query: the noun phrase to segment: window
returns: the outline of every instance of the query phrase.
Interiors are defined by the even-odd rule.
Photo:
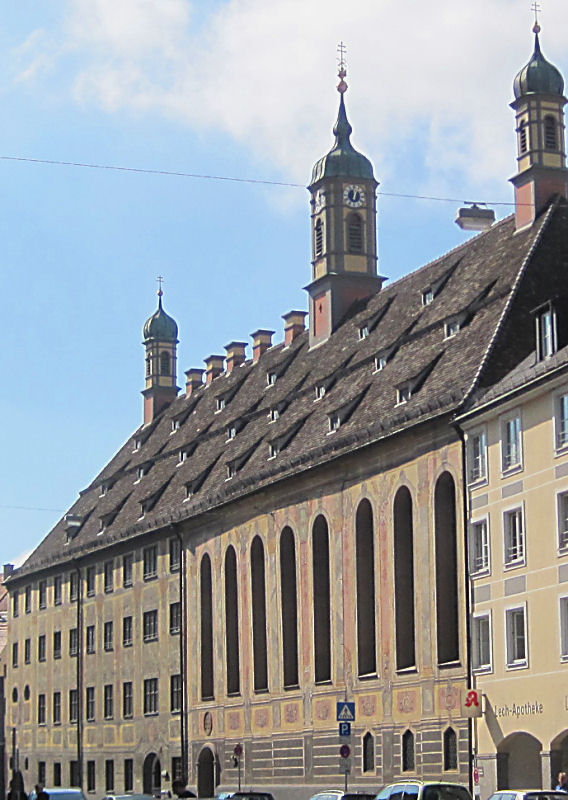
[[[91,686],[86,688],[86,718],[89,723],[95,720],[95,712],[96,704],[95,691],[95,687]]]
[[[474,670],[483,671],[488,671],[492,669],[491,628],[491,618],[489,613],[486,614],[474,616],[472,620],[472,666]]]
[[[216,398],[216,412],[220,412],[221,411],[225,408],[226,404],[226,399],[224,395],[222,395]]]
[[[104,592],[109,593],[113,592],[114,588],[114,568],[113,561],[107,561],[104,565]]]
[[[506,632],[507,664],[508,668],[523,667],[527,666],[527,643],[526,620],[526,608],[524,605],[519,607],[506,610]]]
[[[17,590],[15,590],[13,594],[12,601],[12,616],[14,617],[18,617],[19,615],[19,594]]]
[[[171,361],[169,351],[162,351],[160,354],[160,374],[163,376],[168,376],[170,373],[170,365]]]
[[[412,392],[410,384],[408,384],[401,387],[397,390],[397,404],[402,404],[406,403],[410,399]]]
[[[275,440],[277,441],[271,442],[269,444],[269,459],[274,458],[279,454],[280,450],[280,440]]]
[[[385,354],[381,354],[375,357],[375,371],[382,371],[385,367],[387,363],[387,357]]]
[[[415,754],[414,735],[411,730],[406,730],[402,737],[402,771],[406,772],[415,770]]]
[[[568,547],[568,492],[564,492],[558,495],[558,546],[560,550],[566,550]]]
[[[133,576],[133,558],[132,554],[127,554],[123,556],[122,562],[123,582],[123,587],[128,587],[132,586]]]
[[[151,580],[157,576],[157,546],[152,546],[144,549],[143,554],[143,576],[145,581]]]
[[[55,576],[54,581],[54,605],[60,605],[62,602],[62,576]]]
[[[182,694],[182,689],[181,674],[175,674],[171,676],[170,683],[170,712],[181,712]]]
[[[70,770],[70,781],[69,785],[72,787],[76,787],[80,786],[79,763],[77,760],[71,760],[69,764]]]
[[[271,386],[275,385],[277,379],[277,375],[276,372],[271,372],[267,373],[267,386]]]
[[[488,522],[486,518],[472,523],[470,527],[469,555],[470,557],[470,571],[473,576],[488,571],[490,566],[490,544],[488,530]]]
[[[104,651],[113,651],[113,621],[108,621],[104,623]]]
[[[12,645],[12,667],[17,668],[18,666],[18,658],[19,660],[18,653],[18,642],[14,642]]]
[[[237,695],[240,690],[239,626],[238,591],[237,565],[236,552],[234,546],[229,546],[226,551],[224,568],[225,576],[225,647],[226,669],[226,690],[228,695]],[[286,637],[287,632],[283,631],[283,649],[286,653],[288,643]],[[286,686],[286,673],[283,680]]]
[[[144,642],[156,641],[158,638],[158,613],[156,609],[143,613],[143,638]]]
[[[96,585],[96,568],[93,566],[91,566],[86,568],[86,594],[90,597],[95,595]]]
[[[144,679],[144,715],[150,715],[157,714],[159,710],[158,697],[158,679],[156,678]]]
[[[95,625],[89,625],[86,629],[86,650],[87,654],[91,654],[95,653]]]
[[[505,512],[503,517],[504,525],[504,535],[505,565],[510,566],[524,563],[525,557],[525,541],[523,511],[522,507]]]
[[[562,661],[568,661],[568,597],[560,597],[560,618],[561,634],[560,638],[561,650],[561,657]]]
[[[114,792],[114,760],[106,759],[105,762],[105,790],[107,794]]]
[[[363,253],[363,220],[359,214],[350,214],[347,221],[347,239],[349,252],[354,253]]]
[[[469,480],[472,484],[487,478],[487,438],[485,430],[473,432],[468,438],[468,445],[467,452],[468,458]]]
[[[77,628],[73,628],[69,630],[69,655],[72,657],[76,657],[78,654],[79,637]]]
[[[38,761],[38,783],[45,785],[47,781],[46,780],[47,771],[46,768],[46,761]]]
[[[171,765],[171,774],[172,780],[183,780],[183,767],[182,758],[179,756],[172,756]]]
[[[361,340],[369,337],[369,327],[367,323],[366,323],[359,328],[359,339]]]
[[[179,571],[181,564],[181,545],[180,540],[176,537],[172,537],[169,541],[169,566],[170,572],[174,572]]]
[[[316,258],[320,258],[323,254],[324,250],[323,233],[323,223],[321,219],[318,219],[315,225],[315,231],[314,252]]]
[[[522,467],[521,438],[521,419],[518,413],[502,421],[502,438],[501,442],[502,454],[502,468],[504,472]]]
[[[422,305],[426,306],[432,303],[434,298],[434,293],[432,287],[428,287],[427,289],[423,291],[422,296]]]
[[[556,315],[554,310],[550,305],[537,314],[535,319],[536,329],[536,341],[537,357],[539,361],[550,357],[557,351],[556,320]]]
[[[568,444],[568,394],[563,394],[557,397],[556,402],[555,427],[556,439],[556,445],[557,449],[565,448]]]
[[[170,611],[169,630],[172,635],[180,633],[181,629],[181,604],[179,601],[170,604]]]
[[[114,697],[113,688],[114,688],[112,684],[106,684],[104,687],[104,718],[107,720],[112,719],[114,715]]]
[[[46,724],[46,696],[43,692],[38,695],[38,712],[37,721],[39,725]]]
[[[61,723],[61,692],[56,690],[53,694],[53,705],[52,712],[53,724],[57,725]]]
[[[61,775],[61,766],[60,762],[55,762],[53,765],[53,783],[54,787],[60,787],[62,782]]]
[[[132,792],[134,787],[133,770],[133,759],[129,758],[124,760],[124,792]]]
[[[78,720],[78,693],[77,689],[71,689],[69,692],[69,723],[76,723]],[[55,784],[55,778],[54,781]]]
[[[450,338],[456,335],[460,330],[460,322],[457,320],[451,320],[445,324],[445,338]]]
[[[62,642],[61,631],[57,630],[59,631],[54,631],[53,636],[53,659],[60,659],[62,654]]]
[[[28,638],[24,641],[24,663],[26,664],[30,664],[31,662],[31,640],[32,639]]]
[[[324,384],[320,384],[315,387],[315,400],[319,400],[323,398],[326,392],[326,385]]]
[[[280,416],[280,411],[278,407],[274,407],[270,409],[269,416],[270,422],[275,422]]]
[[[38,636],[38,662],[46,662],[46,635],[42,634]]]
[[[71,602],[77,601],[79,588],[79,579],[78,573],[75,571],[69,574],[69,598]]]
[[[123,683],[123,718],[132,718],[133,714],[133,686],[132,682],[128,681]]]
[[[123,619],[123,631],[122,642],[124,647],[132,646],[133,638],[133,623],[132,616],[124,616]]]
[[[371,772],[375,770],[375,744],[373,735],[368,731],[363,737],[362,758],[362,772]]]
[[[557,127],[555,118],[551,114],[544,117],[544,138],[545,148],[549,150],[555,150],[558,148]]]
[[[201,651],[200,668],[201,700],[208,700],[214,698],[214,651],[213,628],[213,604],[211,560],[206,552],[201,559],[199,595],[200,601],[200,637]]]
[[[341,425],[341,418],[338,413],[334,413],[329,415],[329,433],[333,432],[339,429]]]
[[[237,428],[235,424],[232,425],[227,428],[227,441],[229,441],[235,439],[237,434]]]
[[[44,580],[40,580],[38,586],[38,603],[40,609],[45,609],[47,605],[47,582]]]
[[[444,770],[446,771],[458,769],[458,760],[457,737],[456,733],[452,728],[448,728],[444,733],[443,741],[444,761]]]
[[[96,792],[96,776],[95,761],[91,760],[87,760],[87,792]]]
[[[528,148],[528,123],[524,119],[519,126],[519,145],[520,153],[523,154],[527,152]]]
[[[26,586],[24,596],[24,603],[25,613],[27,614],[31,613],[31,603],[32,595],[31,586]]]

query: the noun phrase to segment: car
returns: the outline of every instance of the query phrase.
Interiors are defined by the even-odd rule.
[[[527,789],[523,790],[499,790],[491,795],[489,800],[566,800],[566,792],[553,790]]]
[[[345,792],[339,789],[329,789],[317,793],[310,798],[310,800],[375,800],[376,794],[375,792]]]
[[[467,787],[461,784],[445,782],[426,782],[419,780],[401,781],[386,785],[376,796],[376,800],[471,800],[471,796]]]
[[[45,787],[44,790],[48,795],[50,800],[86,800],[85,796],[81,789],[77,788],[49,787]],[[37,795],[35,789],[30,792],[28,800],[37,800]]]
[[[275,800],[274,796],[271,793],[262,791],[254,792],[256,791],[237,791],[231,795],[231,799],[234,798],[240,798],[243,800]]]
[[[156,800],[155,795],[137,793],[139,794],[130,794],[106,795],[102,800]]]

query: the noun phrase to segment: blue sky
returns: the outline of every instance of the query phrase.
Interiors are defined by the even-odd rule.
[[[515,171],[514,118],[510,107],[513,76],[532,54],[530,3],[518,0],[479,0],[473,5],[447,0],[352,0],[348,8],[340,0],[105,0],[23,0],[4,9],[0,38],[1,155],[308,184],[312,163],[330,147],[337,106],[336,45],[342,39],[348,44],[348,109],[355,145],[372,159],[381,192],[509,202],[513,194],[507,180]],[[16,561],[33,548],[141,421],[144,360],[140,329],[155,307],[156,275],[165,276],[164,306],[180,324],[179,385],[183,385],[183,369],[202,367],[204,358],[261,327],[276,330],[275,342],[282,338],[282,313],[308,307],[303,287],[310,278],[308,193],[304,189],[1,160],[0,169],[0,253],[5,301],[1,411],[4,424],[0,517],[4,562]],[[380,272],[393,280],[450,249],[466,237],[453,223],[458,204],[381,196],[379,200]],[[543,53],[568,75],[568,7],[564,0],[547,0],[541,21]],[[511,208],[497,206],[497,216],[505,216]]]

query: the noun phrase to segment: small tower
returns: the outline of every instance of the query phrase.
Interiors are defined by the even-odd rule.
[[[175,321],[163,310],[162,303],[163,292],[161,286],[162,279],[158,278],[160,285],[158,293],[158,309],[146,322],[143,329],[144,344],[146,351],[146,379],[145,388],[142,393],[144,397],[144,424],[148,424],[177,396],[179,389],[176,385],[178,327]]]
[[[371,161],[354,148],[350,140],[352,129],[346,114],[344,95],[347,90],[343,43],[341,45],[337,89],[340,95],[339,113],[334,128],[335,142],[331,150],[314,165],[309,190],[311,194],[312,264],[312,281],[306,288],[310,297],[310,346],[316,345],[328,338],[354,301],[367,298],[381,289],[381,279],[377,272],[376,191],[378,184],[374,177]]]
[[[515,188],[516,223],[517,230],[531,225],[548,200],[555,194],[568,195],[568,172],[566,168],[564,108],[567,101],[564,95],[564,80],[559,70],[545,59],[541,51],[539,38],[540,26],[537,19],[533,28],[535,39],[534,52],[529,62],[520,70],[514,81],[514,91],[515,99],[511,106],[516,112],[517,148],[518,172],[511,180]]]

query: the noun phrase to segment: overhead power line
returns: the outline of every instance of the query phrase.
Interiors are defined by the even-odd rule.
[[[63,513],[64,509],[60,509],[43,507],[34,507],[15,505],[0,505],[0,509],[20,510],[31,511],[51,512],[56,513]]]

